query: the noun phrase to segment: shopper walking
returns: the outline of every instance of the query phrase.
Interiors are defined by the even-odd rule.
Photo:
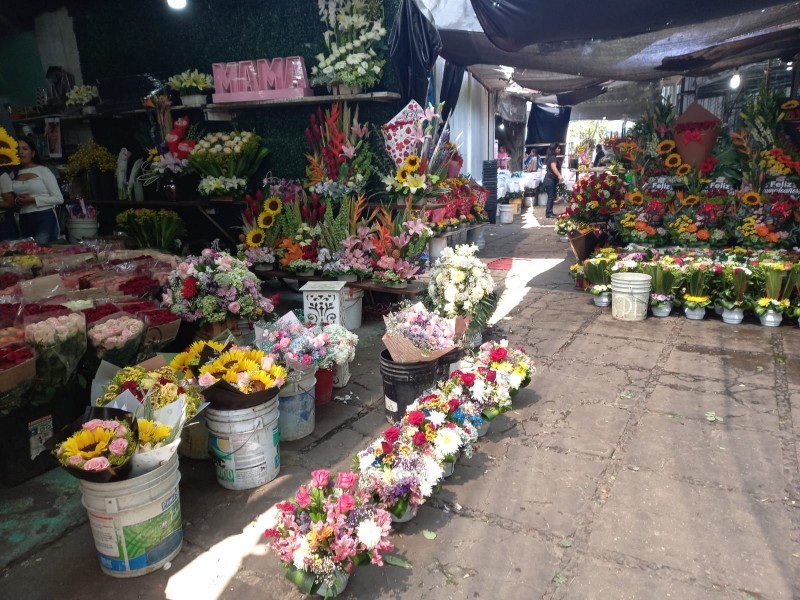
[[[63,197],[53,173],[46,167],[41,164],[41,158],[34,142],[31,138],[23,137],[18,142],[20,165],[13,182],[13,191],[15,195],[15,204],[20,210],[20,227],[23,237],[32,237],[40,244],[51,244],[59,238],[59,226],[55,208],[63,203]]]
[[[546,218],[555,218],[553,211],[553,206],[555,201],[557,186],[563,179],[561,173],[559,156],[562,150],[561,144],[556,143],[552,143],[549,147],[544,161],[546,170],[544,181],[547,191]]]

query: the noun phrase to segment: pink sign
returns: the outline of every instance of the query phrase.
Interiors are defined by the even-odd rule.
[[[303,57],[294,57],[250,60],[225,63],[216,63],[212,64],[215,89],[213,96],[213,103],[245,102],[272,99],[279,99],[312,96],[313,92],[309,85]]]

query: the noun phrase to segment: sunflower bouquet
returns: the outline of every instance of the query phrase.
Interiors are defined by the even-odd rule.
[[[779,248],[788,246],[791,240],[792,216],[798,205],[797,200],[788,194],[764,194],[754,191],[746,191],[740,195],[736,208],[736,212],[729,222],[730,233],[739,245],[751,248]]]
[[[631,243],[658,246],[666,245],[667,231],[664,225],[664,217],[667,213],[672,199],[672,194],[663,189],[641,191],[635,188],[625,196],[625,209],[616,214],[617,231],[622,241],[627,244]]]
[[[8,133],[6,129],[0,126],[0,167],[19,165],[18,146],[16,139]]]
[[[255,195],[245,195],[246,207],[242,214],[242,233],[239,238],[242,243],[238,246],[238,257],[253,264],[273,264],[275,260],[275,255],[272,248],[280,231],[277,221],[283,209],[283,201],[279,196],[272,194],[265,198],[263,193],[260,189]]]

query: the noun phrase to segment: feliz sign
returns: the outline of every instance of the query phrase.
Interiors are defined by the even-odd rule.
[[[212,65],[215,88],[213,103],[247,102],[269,99],[282,99],[312,96],[313,92],[309,85],[303,57],[295,57],[249,60],[225,63],[216,63]]]
[[[785,176],[780,176],[773,179],[767,180],[762,189],[764,194],[786,194],[796,198],[800,197],[800,190],[794,182],[787,180]]]

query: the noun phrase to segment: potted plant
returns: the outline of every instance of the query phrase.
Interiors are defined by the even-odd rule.
[[[585,289],[594,296],[594,304],[599,307],[608,307],[611,301],[610,274],[610,261],[604,256],[591,258],[584,261],[584,274],[590,285]]]
[[[94,114],[96,111],[96,106],[100,100],[98,88],[93,85],[82,85],[74,88],[67,93],[66,102],[67,106],[81,106],[83,114]]]
[[[758,280],[761,286],[761,296],[755,305],[754,310],[764,326],[778,326],[782,323],[783,313],[790,309],[790,296],[794,289],[798,276],[798,270],[787,263],[775,261],[762,261],[758,267]]]
[[[171,88],[180,94],[181,102],[184,106],[191,106],[195,107],[205,105],[208,91],[214,88],[213,78],[211,75],[200,73],[196,70],[188,70],[169,78],[168,82]]]
[[[751,305],[746,294],[752,271],[744,266],[736,264],[726,264],[723,268],[719,301],[723,308],[722,318],[725,323],[732,324],[738,324],[742,322],[745,310]]]
[[[665,259],[642,264],[642,272],[651,275],[651,286],[650,305],[653,315],[657,317],[666,317],[671,313],[675,298],[674,291],[679,282],[681,271],[672,259]]]
[[[686,278],[686,286],[683,291],[683,299],[684,309],[686,317],[692,320],[702,320],[705,315],[706,308],[711,302],[711,297],[708,292],[707,277],[707,271],[710,266],[708,262],[703,261],[699,261],[683,267]]]
[[[114,172],[117,167],[117,160],[108,149],[91,140],[81,145],[68,159],[64,172],[66,179],[71,183],[72,189],[70,194],[71,198],[93,201],[98,200],[117,200],[117,187],[114,180]]]

